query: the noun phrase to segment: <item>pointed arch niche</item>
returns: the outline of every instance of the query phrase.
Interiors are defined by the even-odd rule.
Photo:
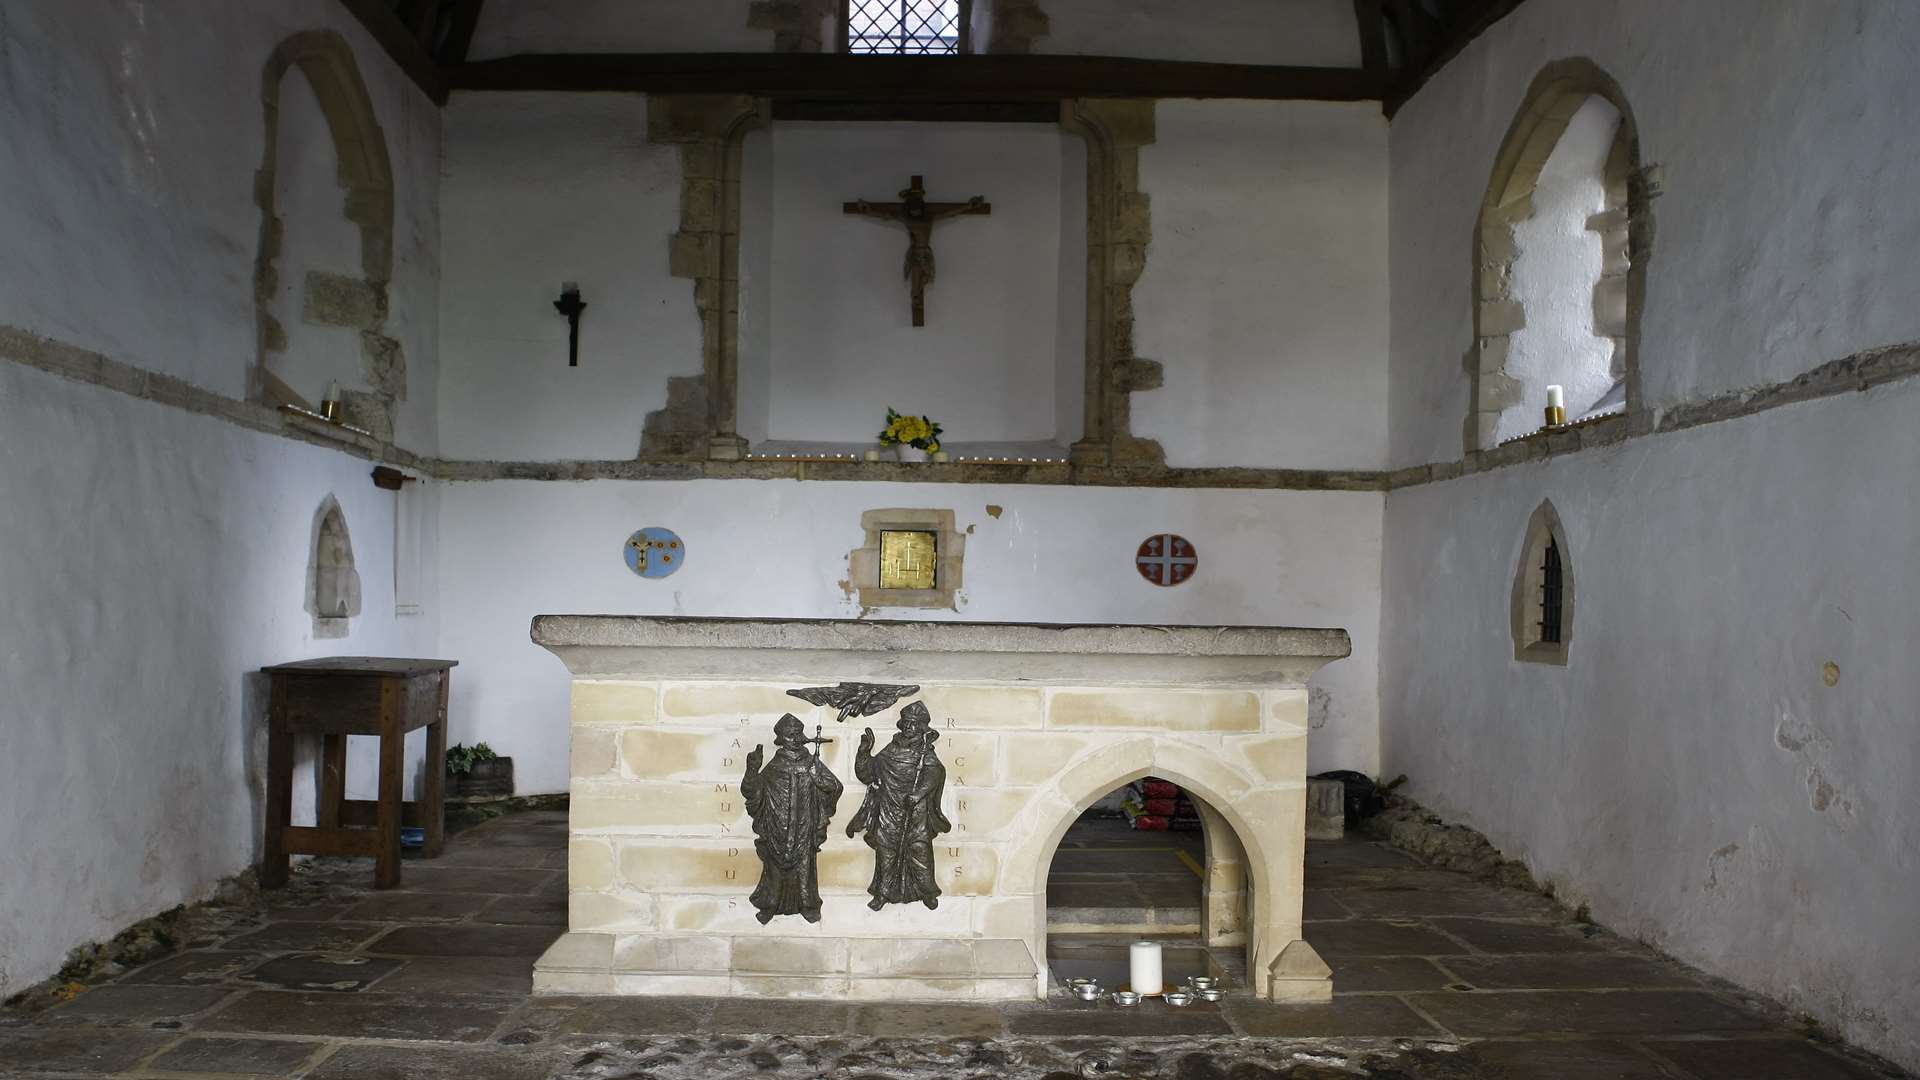
[[[1184,975],[1227,975],[1236,986],[1248,982],[1244,962],[1223,955],[1223,950],[1247,945],[1250,886],[1245,848],[1224,814],[1183,788],[1175,801],[1189,801],[1198,820],[1182,828],[1177,804],[1172,830],[1139,832],[1112,812],[1111,804],[1130,790],[1122,787],[1101,798],[1068,827],[1048,869],[1048,964],[1056,984],[1072,977],[1110,974],[1116,959],[1111,941],[1092,938],[1078,946],[1059,947],[1061,935],[1152,935],[1166,944],[1168,981],[1176,984]],[[1147,815],[1161,815],[1165,809],[1153,807],[1155,774],[1143,778]]]
[[[262,220],[253,282],[258,351],[249,389],[255,402],[316,409],[330,382],[341,384],[345,421],[391,440],[394,404],[405,398],[405,362],[400,342],[385,334],[392,269],[394,183],[386,141],[349,44],[336,32],[316,30],[293,35],[276,47],[263,72],[264,158],[253,185]]]
[[[328,494],[315,514],[310,547],[311,555],[307,573],[306,608],[313,618],[313,631],[316,638],[336,639],[346,637],[350,630],[350,619],[362,613],[361,591],[351,539],[344,514],[336,498]]]
[[[1648,185],[1641,165],[1636,121],[1616,81],[1584,58],[1550,64],[1534,81],[1501,146],[1481,208],[1473,249],[1476,342],[1470,358],[1471,408],[1465,426],[1465,450],[1470,453],[1541,430],[1548,384],[1565,387],[1568,421],[1631,413],[1640,407],[1639,327],[1652,234]]]
[[[1551,502],[1543,500],[1528,521],[1512,587],[1510,610],[1510,625],[1516,661],[1564,666],[1568,660],[1575,610],[1576,593],[1571,554],[1560,518]]]
[[[1008,892],[1031,889],[1035,907],[1031,945],[1034,958],[1048,962],[1046,880],[1063,838],[1084,812],[1113,790],[1149,776],[1175,783],[1201,806],[1207,849],[1200,940],[1209,945],[1245,944],[1246,976],[1257,997],[1279,1001],[1319,1001],[1331,996],[1332,970],[1301,936],[1304,831],[1292,826],[1305,820],[1305,789],[1271,786],[1228,754],[1180,739],[1145,735],[1110,744],[1064,768],[1034,799],[1032,819],[1037,827],[1010,853],[1005,868]]]

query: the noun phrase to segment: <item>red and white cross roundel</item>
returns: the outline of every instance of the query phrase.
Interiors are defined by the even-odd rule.
[[[1148,581],[1157,586],[1172,586],[1180,584],[1192,577],[1197,569],[1198,560],[1197,551],[1189,541],[1176,534],[1166,533],[1150,537],[1140,545],[1136,560],[1138,571]]]

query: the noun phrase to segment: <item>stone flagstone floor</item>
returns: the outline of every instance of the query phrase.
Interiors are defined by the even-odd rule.
[[[1379,844],[1355,841],[1310,846],[1307,935],[1335,966],[1339,993],[1331,1005],[1275,1007],[1243,998],[1177,1010],[1156,1003],[1130,1011],[1063,1000],[1002,1006],[690,999],[536,999],[529,996],[531,963],[565,923],[565,813],[528,813],[487,823],[457,837],[440,860],[407,863],[401,890],[373,893],[368,863],[323,859],[260,906],[216,913],[188,926],[183,950],[48,1009],[0,1011],[0,1077],[297,1077],[309,1080],[645,1080],[830,1078],[837,1080],[1069,1078],[1494,1080],[1854,1080],[1903,1074],[1812,1038],[1766,1007],[1673,963],[1571,919],[1545,899],[1421,865]]]

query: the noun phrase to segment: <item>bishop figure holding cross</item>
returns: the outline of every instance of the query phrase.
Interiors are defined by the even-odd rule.
[[[902,202],[876,203],[860,200],[843,204],[844,213],[900,222],[907,228],[909,236],[904,275],[910,284],[912,299],[912,326],[925,326],[924,292],[935,279],[935,261],[930,241],[933,224],[940,219],[962,215],[991,215],[991,205],[978,195],[964,203],[927,203],[922,176],[914,175],[909,188],[898,193]]]

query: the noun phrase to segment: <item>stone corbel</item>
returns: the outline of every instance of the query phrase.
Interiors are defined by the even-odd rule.
[[[702,374],[697,388],[678,378],[670,391],[669,407],[647,417],[642,439],[641,458],[653,460],[741,460],[748,444],[737,432],[738,323],[741,148],[748,133],[771,123],[771,102],[739,95],[655,95],[648,98],[649,140],[679,145],[682,163],[681,224],[670,242],[669,259],[672,276],[692,279],[702,338]]]
[[[1062,102],[1062,129],[1081,135],[1087,141],[1087,248],[1088,270],[1084,434],[1069,450],[1073,464],[1092,466],[1163,466],[1165,455],[1158,443],[1131,433],[1131,393],[1159,387],[1162,377],[1159,363],[1135,357],[1132,289],[1144,270],[1151,236],[1150,202],[1139,186],[1139,148],[1155,142],[1155,102],[1150,100],[1076,99]]]

